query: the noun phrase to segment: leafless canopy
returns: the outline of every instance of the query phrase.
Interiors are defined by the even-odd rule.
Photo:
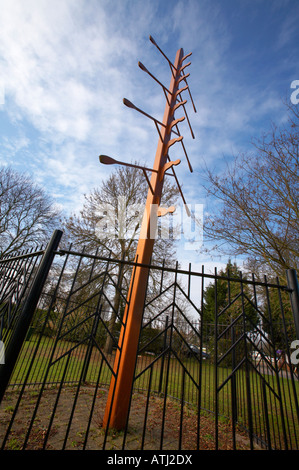
[[[9,168],[2,168],[0,171],[0,252],[1,256],[7,255],[25,249],[38,246],[47,241],[51,235],[52,230],[56,227],[58,212],[53,205],[51,199],[42,188],[38,187],[28,176],[16,172]]]
[[[240,155],[236,157],[232,165],[228,166],[225,173],[219,176],[211,170],[207,170],[207,177],[209,182],[208,193],[218,200],[217,208],[205,219],[205,233],[207,238],[216,242],[228,253],[236,255],[245,255],[254,262],[255,268],[266,267],[277,273],[282,273],[286,268],[299,268],[299,245],[298,234],[299,212],[299,155],[298,148],[299,140],[298,113],[293,112],[290,120],[286,126],[282,129],[273,126],[271,131],[253,144],[254,152],[250,155]]]

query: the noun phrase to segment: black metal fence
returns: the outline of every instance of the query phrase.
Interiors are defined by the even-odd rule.
[[[6,350],[5,364],[0,365],[2,400],[0,410],[0,440],[2,449],[66,449],[141,450],[256,449],[299,449],[298,400],[299,380],[291,349],[297,333],[290,301],[290,287],[276,280],[237,277],[197,272],[182,270],[178,267],[151,266],[149,278],[129,413],[126,428],[119,432],[102,426],[109,386],[113,372],[113,363],[127,297],[127,283],[136,264],[97,255],[58,249],[60,235],[56,233],[47,249],[0,261],[1,290],[0,317],[1,337]],[[19,351],[15,362],[11,350]]]

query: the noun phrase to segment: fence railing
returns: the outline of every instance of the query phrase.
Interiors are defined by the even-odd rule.
[[[102,424],[115,355],[126,298],[126,285],[119,280],[129,278],[135,263],[68,250],[61,251],[56,248],[52,252],[53,257],[23,342],[2,401],[0,411],[2,448],[47,449],[81,448],[86,449],[252,449],[256,448],[299,449],[298,408],[298,373],[291,361],[291,344],[296,335],[287,285],[272,282],[217,275],[181,270],[177,267],[151,266],[131,399],[130,410],[125,430],[117,433]],[[39,269],[42,251],[0,263],[2,288],[1,315],[1,339],[12,338],[12,326],[20,315],[15,314],[23,309]],[[24,277],[28,282],[28,291],[19,285]]]

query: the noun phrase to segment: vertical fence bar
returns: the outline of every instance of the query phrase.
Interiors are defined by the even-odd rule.
[[[185,383],[185,368],[183,368],[182,382],[181,387],[181,403],[180,418],[179,437],[179,441],[178,450],[181,450],[182,448],[182,440],[183,426],[184,408],[184,401]]]
[[[102,304],[99,303],[103,300],[102,299],[103,291],[105,283],[106,278],[108,273],[111,256],[111,250],[109,253],[109,258],[106,264],[105,270],[102,282],[102,286],[99,292],[99,298],[98,298],[94,321],[96,325],[94,332],[94,337],[91,338],[88,345],[89,353],[87,357],[84,366],[83,382],[87,381],[86,380],[88,368],[92,353],[94,340],[98,326],[99,320],[101,316],[102,312]],[[93,270],[95,265],[96,259],[95,257],[92,268],[92,272]],[[92,274],[93,273],[90,273],[89,280],[91,280]]]
[[[284,371],[269,362],[265,350],[262,354],[268,367],[261,370],[257,364],[255,368],[252,362],[248,332],[248,326],[245,307],[246,295],[244,288],[245,280],[240,279],[240,286],[242,297],[242,323],[241,340],[237,324],[233,323],[224,331],[219,312],[220,304],[219,276],[215,277],[215,336],[214,340],[215,350],[215,365],[214,374],[215,384],[211,384],[212,376],[202,377],[202,363],[199,373],[199,378],[197,384],[198,398],[197,421],[197,450],[199,447],[200,427],[206,423],[200,420],[201,407],[215,413],[215,442],[216,448],[222,448],[221,415],[232,416],[232,445],[234,449],[238,448],[237,431],[237,426],[244,421],[244,426],[248,428],[252,449],[256,439],[270,449],[290,449],[298,447],[298,403],[295,379],[292,373],[289,378]],[[178,439],[178,449],[184,448],[188,441],[185,414],[188,410],[189,402],[193,402],[193,386],[195,382],[191,384],[191,375],[198,380],[193,361],[186,368],[181,366],[176,358],[177,348],[176,337],[179,327],[177,320],[177,313],[182,313],[176,303],[180,292],[180,286],[177,282],[178,266],[171,271],[176,273],[172,303],[172,318],[166,317],[163,322],[165,330],[160,326],[159,338],[165,339],[169,328],[169,336],[164,344],[163,353],[150,366],[144,365],[149,371],[149,383],[144,382],[146,401],[143,428],[140,432],[141,450],[147,445],[146,435],[149,422],[151,408],[150,404],[151,394],[156,390],[160,380],[160,392],[165,390],[161,432],[160,448],[164,447],[169,429],[167,425],[168,416],[171,411],[168,407],[169,400],[177,399],[179,404],[177,410],[181,412],[177,420],[179,434]],[[285,334],[285,340],[288,348],[287,327],[285,321],[283,300],[280,295],[289,289],[285,286],[280,286],[277,279],[277,286],[267,283],[266,277],[262,285],[266,290],[263,306],[269,317],[269,343],[274,353],[276,349],[274,341],[276,332],[272,316],[276,307],[271,294],[277,289],[279,295],[281,324],[279,332]],[[223,407],[223,401],[227,399],[220,385],[225,379],[225,370],[221,358],[222,350],[220,341],[230,330],[232,346],[230,353],[232,360],[232,371],[235,371],[230,380],[232,388],[226,390],[231,392],[229,401]],[[43,448],[47,448],[51,437],[51,430],[54,426],[54,420],[60,406],[60,396],[69,377],[68,375],[72,359],[72,350],[67,355],[68,364],[64,365],[63,377],[57,379],[58,392],[49,424],[44,439]],[[88,368],[93,353],[87,350],[85,363],[80,370],[82,374],[79,379],[76,372],[77,390],[67,428],[64,438],[63,448],[67,448],[73,426],[75,422],[77,399],[80,404],[80,388],[83,384],[83,379]],[[204,270],[202,267],[201,306],[201,322],[199,328],[200,352],[208,339],[213,337],[204,321],[205,308],[203,295],[204,291]],[[48,380],[44,379],[32,417],[31,422],[28,421],[28,432],[25,438],[24,447],[30,447],[33,442],[34,432],[32,432],[34,420],[38,418],[37,412],[38,404],[44,397],[44,391],[45,385]],[[102,379],[103,354],[102,361],[98,363],[99,371],[96,383],[92,406],[87,423],[87,429],[84,444],[84,449],[87,445],[87,436],[92,424],[91,419],[97,403],[96,391]],[[86,320],[94,319],[93,327],[87,323],[90,335],[90,341],[94,338],[101,320],[100,291],[96,311],[93,316],[89,316],[89,309],[86,310],[87,315]],[[245,382],[241,375],[242,369],[238,367],[239,357],[237,348],[244,340]],[[54,294],[51,294],[47,317],[55,302],[62,273],[57,282]],[[22,393],[29,376],[34,376],[33,366],[39,364],[31,357]],[[66,323],[67,308],[65,307],[58,331],[57,340],[62,339],[61,332],[62,325]],[[71,295],[74,290],[75,278],[74,283],[71,287],[67,299],[61,299],[73,309]],[[46,369],[46,378],[50,377],[50,370],[54,363],[52,353],[49,365]],[[130,432],[128,425],[128,413],[123,444],[124,450],[126,437]],[[168,355],[168,363],[161,370],[161,359],[167,361],[166,354]],[[255,306],[258,310],[257,294],[254,290]],[[40,334],[40,342],[45,330],[46,320]],[[131,389],[129,409],[134,400]],[[215,400],[215,408],[211,402],[212,394]],[[56,341],[53,351],[59,349]],[[182,372],[181,381],[178,377],[178,372]],[[190,277],[190,272],[185,271],[186,276]],[[20,355],[16,365],[20,366]],[[200,395],[207,392],[207,398]],[[20,394],[17,408],[22,398]],[[44,291],[39,299],[44,298]],[[262,284],[258,282],[253,288]],[[41,308],[40,299],[37,306]],[[35,355],[39,352],[37,345]],[[17,416],[14,411],[13,419]],[[194,325],[194,332],[198,332]],[[176,374],[176,381],[172,378]],[[233,409],[229,409],[229,403]],[[66,259],[62,272],[66,264]],[[9,431],[12,427],[12,422]]]
[[[288,269],[287,271],[286,269],[287,280],[288,286],[290,290],[290,299],[292,311],[294,319],[295,326],[297,339],[299,339],[299,285],[297,276],[296,271],[295,269]]]
[[[271,440],[271,434],[270,430],[268,409],[267,398],[265,381],[263,379],[262,386],[263,403],[264,407],[265,425],[266,430],[267,442],[268,450],[270,450],[272,449]]]
[[[20,314],[15,330],[7,348],[5,356],[6,359],[5,364],[0,365],[0,403],[2,400],[11,376],[27,333],[45,283],[54,258],[56,249],[57,249],[62,236],[63,232],[59,230],[55,230],[49,242],[39,266],[34,280]]]
[[[159,384],[158,393],[161,393],[162,389],[162,385],[163,381],[164,369],[165,355],[164,353],[161,359],[161,367],[160,371]],[[168,325],[169,317],[170,316],[166,315],[165,327],[165,331],[163,343],[163,351],[165,351],[167,346],[167,341]]]
[[[273,324],[272,312],[271,305],[270,301],[269,288],[267,284],[266,275],[265,277],[265,281],[266,295],[269,313],[270,327],[271,338],[273,346],[274,366],[274,371],[276,382],[278,395],[279,407],[279,414],[277,409],[276,414],[278,418],[280,412],[281,423],[283,432],[283,436],[285,444],[285,450],[288,450],[288,445],[286,431],[285,423],[285,419],[282,402],[282,396],[280,383],[277,364],[277,361],[275,357],[276,353],[275,342],[275,338]],[[275,403],[276,406],[276,400]],[[280,439],[280,433],[279,436]]]
[[[111,402],[108,408],[108,400],[106,404],[104,419],[105,425],[104,426],[105,430],[105,434],[103,444],[103,451],[105,448],[108,436],[109,427],[113,428],[113,424],[111,425],[112,406],[114,399],[116,388],[116,380],[119,372],[120,360],[122,356],[123,352],[123,346],[124,336],[127,326],[127,318],[124,313],[124,316],[122,322],[122,328],[120,334],[118,346],[114,360],[114,362],[111,379],[110,378],[109,392],[111,392]],[[133,284],[135,280],[137,264],[139,260],[138,255],[136,257],[136,264],[133,269],[131,276],[131,283]],[[132,381],[131,387],[126,420],[125,427],[126,427],[131,400],[131,396],[133,389],[134,384]],[[127,302],[126,307],[130,308],[129,307],[132,297],[131,299],[132,290],[129,289],[126,301]],[[137,358],[138,354],[136,354],[135,358],[133,376],[136,370]],[[141,324],[137,341],[137,348],[138,346],[141,329]],[[146,289],[147,287],[148,277],[146,279]],[[105,421],[106,417],[107,421]]]
[[[200,440],[200,429],[201,431],[200,424],[201,413],[202,401],[202,382],[203,376],[202,372],[203,367],[202,358],[203,345],[204,319],[205,321],[204,312],[204,267],[202,264],[201,290],[201,315],[200,322],[198,327],[200,335],[200,347],[201,361],[199,370],[198,389],[197,391],[198,395],[198,401],[197,424],[197,450],[199,450]]]
[[[89,433],[91,425],[92,418],[94,411],[96,400],[97,400],[98,392],[100,381],[101,374],[104,360],[102,356],[101,364],[99,368],[98,374],[94,390],[93,398],[91,407],[89,417],[85,434],[85,437],[83,445],[83,450],[85,450],[87,445]]]
[[[174,313],[176,293],[177,283],[177,277],[178,261],[176,264],[174,286],[171,317],[170,330],[168,349],[168,357],[166,377],[163,408],[162,417],[162,421],[160,441],[160,450],[162,450],[163,446],[164,432],[165,422],[166,408],[167,400],[169,392],[168,383],[169,385],[170,367],[172,366],[171,362],[171,358],[173,342],[174,318]]]
[[[236,376],[236,372],[232,375],[231,382],[231,395],[232,417],[232,427],[233,441],[233,445],[234,451],[236,448],[236,426],[238,413],[237,412],[237,395]],[[232,326],[231,337],[232,345],[234,346],[232,350],[232,370],[234,370],[236,366],[236,355],[235,346],[236,339],[235,328],[236,327]]]
[[[297,424],[299,421],[299,408],[298,399],[295,381],[294,372],[291,367],[290,374],[290,380],[287,381],[288,396],[284,396],[284,407],[286,410],[286,404],[288,400],[291,404],[292,402],[291,396],[293,395],[294,406],[295,407],[291,406],[291,415],[290,419],[293,424],[293,429],[296,429]],[[285,315],[281,292],[280,288],[278,291],[279,296],[280,310],[282,319],[283,327],[282,327],[284,334],[287,356],[290,364],[290,354],[289,341],[288,335]],[[294,433],[294,440],[296,444],[296,448],[298,449],[297,433]],[[277,278],[277,284],[279,287],[279,278]]]
[[[146,430],[147,420],[149,404],[151,387],[152,380],[153,366],[151,366],[150,369],[150,373],[148,389],[146,404],[145,409],[144,421],[143,428],[141,446],[141,450],[143,450],[144,446]]]

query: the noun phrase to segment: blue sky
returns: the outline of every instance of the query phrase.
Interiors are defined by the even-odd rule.
[[[172,61],[181,46],[185,53],[192,52],[188,81],[198,112],[194,114],[189,100],[187,109],[196,138],[192,140],[187,124],[182,123],[180,129],[194,172],[189,172],[180,144],[171,153],[172,159],[181,158],[182,162],[177,170],[188,204],[206,203],[203,189],[202,166],[206,164],[220,172],[227,159],[240,152],[251,150],[251,139],[269,128],[271,121],[280,124],[286,120],[286,110],[282,100],[290,99],[292,80],[299,80],[299,0],[50,0],[0,0],[0,164],[31,174],[36,182],[43,186],[67,215],[81,208],[84,196],[110,174],[112,167],[99,165],[98,154],[106,154],[127,162],[137,160],[148,165],[154,158],[158,136],[154,124],[138,113],[125,107],[121,101],[125,97],[143,110],[162,121],[165,99],[160,87],[138,68],[139,60],[167,87],[171,77],[167,62],[148,39],[150,34]],[[184,261],[205,262],[197,254],[181,250],[180,255]]]

